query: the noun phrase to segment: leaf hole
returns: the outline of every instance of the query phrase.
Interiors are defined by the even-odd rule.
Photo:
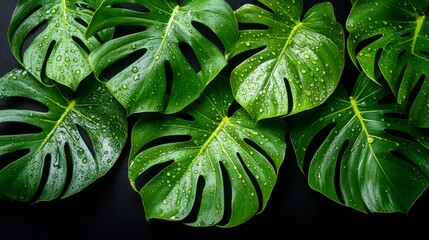
[[[391,150],[390,153],[394,156],[410,164],[415,165],[412,160],[402,153],[398,151],[394,150]]]
[[[75,43],[84,51],[89,55],[91,52],[91,51],[85,43],[80,39],[74,36],[72,38]]]
[[[407,54],[407,50],[402,50],[398,55],[398,59],[401,59],[403,57]]]
[[[56,41],[53,41],[50,43],[45,56],[44,57],[44,61],[42,67],[40,71],[40,76],[42,80],[45,84],[50,84],[50,80],[47,78],[46,73],[46,69],[48,62],[49,56],[51,55],[56,44]]]
[[[147,28],[146,26],[138,25],[123,25],[119,26],[115,26],[115,31],[113,35],[113,39],[120,38],[120,37],[129,36],[134,34],[143,32],[147,30]]]
[[[166,93],[165,91],[166,96],[171,96],[173,85],[173,78],[174,80],[173,74],[173,70],[170,62],[165,60],[164,65],[166,77]]]
[[[139,150],[137,154],[152,148],[155,147],[166,144],[169,144],[187,142],[191,140],[193,138],[192,137],[188,135],[172,135],[170,136],[165,136],[157,138],[151,141],[146,144]]]
[[[20,135],[29,134],[36,134],[40,133],[44,130],[43,129],[37,126],[31,124],[20,122],[0,122],[0,136]]]
[[[188,62],[193,68],[195,72],[200,72],[201,70],[201,66],[198,60],[197,56],[194,51],[192,47],[188,44],[180,41],[178,45],[180,50],[187,60]]]
[[[400,35],[402,39],[403,38],[407,38],[411,36],[413,34],[410,32],[406,32]]]
[[[120,4],[113,4],[112,3],[111,8],[118,8],[131,10],[136,12],[145,13],[149,13],[151,10],[148,8],[140,4],[136,3],[122,3]]]
[[[224,197],[224,207],[223,205],[224,211],[224,215],[222,219],[219,223],[219,225],[226,225],[229,221],[231,219],[232,213],[232,185],[231,180],[228,174],[228,172],[223,162],[219,162],[219,164],[222,176],[223,183]]]
[[[274,12],[275,11],[266,5],[258,1],[252,1],[252,4],[257,6],[273,14]]]
[[[365,39],[357,44],[355,51],[355,53],[358,53],[369,45],[383,37],[382,33],[377,35],[373,36],[366,39]]]
[[[78,18],[74,18],[74,19],[77,23],[81,25],[85,28],[89,27],[88,26],[88,23],[83,20],[84,19]]]
[[[80,125],[76,125],[76,127],[85,144],[86,145],[88,150],[91,152],[92,156],[96,157],[95,156],[95,153],[91,139],[89,135]]]
[[[68,143],[67,142],[64,146],[64,153],[66,160],[66,167],[67,169],[66,174],[66,178],[64,186],[65,186],[61,194],[60,193],[60,197],[64,196],[68,189],[68,186],[70,186],[73,174],[73,161],[71,152],[70,147]]]
[[[49,154],[47,154],[44,159],[42,172],[40,181],[36,191],[33,196],[30,202],[35,202],[40,198],[43,191],[47,184],[49,178],[51,165],[52,161],[52,156]]]
[[[285,87],[288,101],[287,99],[287,105],[288,109],[287,111],[288,113],[292,112],[294,103],[292,89],[288,80],[289,79],[284,78]]]
[[[408,104],[408,109],[410,109],[413,103],[416,101],[419,94],[419,93],[423,87],[423,83],[424,84],[426,80],[426,76],[425,75],[421,75],[419,78],[412,87],[412,88],[409,95]]]
[[[226,76],[228,76],[231,71],[241,64],[245,62],[246,59],[248,59],[254,55],[266,49],[266,46],[263,46],[258,48],[249,50],[236,55],[228,60],[229,63],[225,67],[222,71],[222,75],[223,74]]]
[[[388,94],[378,100],[377,103],[380,104],[396,104],[397,100],[395,96],[392,94]]]
[[[308,175],[309,168],[312,160],[319,149],[321,144],[323,143],[332,132],[335,127],[336,127],[336,123],[334,122],[327,125],[318,131],[311,140],[307,147],[305,148],[305,152],[303,164],[303,170],[306,176],[307,175]],[[302,151],[299,149],[297,149],[297,151]]]
[[[234,114],[236,112],[241,109],[242,109],[241,105],[235,100],[234,100],[228,109],[227,115],[228,117],[232,117]]]
[[[340,182],[341,170],[341,163],[343,162],[342,160],[349,145],[349,141],[347,139],[342,145],[338,154],[338,160],[336,165],[335,168],[334,182],[335,188],[337,193],[341,193],[341,186]],[[342,198],[342,194],[338,194],[338,197],[340,201],[344,203],[344,199]]]
[[[203,191],[205,186],[205,180],[203,176],[199,176],[197,182],[195,200],[192,209],[189,214],[183,221],[188,223],[192,223],[198,220],[198,214],[201,208],[201,204],[203,195]]]
[[[396,113],[391,112],[389,113],[385,113],[384,116],[388,118],[394,118],[396,120],[400,119],[403,120],[408,120],[409,116],[407,114],[398,112]]]
[[[19,150],[8,153],[1,155],[0,156],[0,171],[1,171],[14,162],[20,159],[30,153],[30,149],[22,149],[20,150]]]
[[[257,196],[259,205],[258,208],[258,212],[262,211],[262,210],[263,204],[262,206],[263,201],[263,197],[262,190],[260,186],[261,183],[259,183],[255,176],[253,174],[248,168],[252,166],[247,166],[247,165],[244,161],[239,153],[237,153],[238,158],[240,161],[247,175],[251,181],[253,186],[255,187],[255,189]]]
[[[171,160],[166,162],[165,162],[154,165],[149,168],[139,175],[135,180],[135,185],[136,187],[139,191],[153,179],[163,170],[173,163],[175,161]]]
[[[403,139],[405,139],[415,142],[417,141],[415,139],[411,134],[396,130],[390,129],[384,129],[385,133],[387,133],[389,135]]]
[[[115,76],[126,69],[128,67],[146,54],[147,50],[148,49],[140,49],[123,58],[115,61],[115,62],[112,61],[111,65],[102,71],[101,75],[106,78],[109,79],[113,78]]]
[[[187,121],[191,121],[194,122],[196,120],[195,117],[188,113],[184,112],[178,112],[176,113],[170,114],[168,115],[172,117],[172,118],[176,118]]]
[[[202,35],[213,43],[222,53],[225,52],[225,47],[221,40],[219,38],[214,32],[214,31],[205,25],[199,22],[193,21],[191,23],[195,29],[197,29]]]
[[[0,110],[10,109],[21,110],[31,110],[39,112],[47,113],[49,110],[47,106],[36,100],[28,98],[22,97],[8,97],[4,98],[0,98]]]
[[[266,158],[271,165],[275,171],[279,171],[278,170],[274,161],[268,153],[261,147],[257,144],[251,140],[247,138],[242,139],[250,146],[259,153],[265,158]]]

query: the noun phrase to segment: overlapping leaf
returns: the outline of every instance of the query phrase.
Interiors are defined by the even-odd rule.
[[[277,174],[285,156],[285,137],[286,125],[279,119],[256,123],[242,107],[229,116],[233,99],[227,79],[216,79],[198,100],[186,108],[178,115],[142,114],[132,133],[132,148],[130,158],[129,175],[132,185],[141,195],[147,219],[156,218],[171,220],[184,220],[187,224],[195,226],[208,226],[218,224],[222,221],[222,227],[234,227],[250,219],[255,213],[264,209],[276,182]]]
[[[38,0],[19,0],[12,17],[8,34],[12,52],[18,61],[33,75],[42,82],[51,84],[50,80],[54,80],[75,90],[81,81],[87,76],[92,73],[92,69],[89,63],[88,58],[89,53],[100,45],[100,41],[105,40],[109,37],[110,30],[101,34],[97,37],[85,38],[86,27],[92,16],[94,11],[99,5],[100,0],[50,0],[46,1]]]
[[[379,86],[362,73],[351,96],[341,89],[328,100],[327,104],[310,113],[304,113],[298,116],[295,123],[291,129],[291,138],[298,160],[299,165],[304,172],[308,168],[308,180],[311,187],[336,201],[361,211],[380,212],[408,212],[411,207],[426,189],[429,183],[429,132],[425,129],[420,129],[409,125],[402,107],[396,103],[389,88]]]
[[[106,173],[116,161],[124,145],[127,134],[127,122],[125,111],[104,86],[93,78],[85,82],[77,97],[73,99],[69,91],[61,91],[56,87],[46,87],[25,71],[15,70],[0,79],[0,103],[3,103],[0,112],[0,122],[3,126],[0,135],[0,197],[27,202],[32,201],[46,201],[61,197],[66,197],[78,192]],[[16,106],[19,99],[24,99],[38,104],[29,104],[23,109]],[[11,132],[5,131],[10,124],[14,126]]]
[[[108,71],[111,65],[121,60],[137,56],[138,59],[126,67],[108,81],[107,86],[118,100],[125,106],[129,113],[163,111],[170,113],[179,111],[198,97],[206,86],[222,69],[228,63],[220,47],[207,38],[207,33],[213,32],[228,51],[235,42],[238,34],[237,23],[233,11],[224,0],[189,0],[180,5],[174,0],[159,1],[139,0],[135,1],[127,0],[120,1],[112,0],[106,0],[96,12],[88,30],[89,36],[105,28],[124,25],[145,28],[145,30],[117,38],[108,42],[91,54],[90,61],[98,78],[103,71]],[[192,63],[190,57],[186,57],[179,44],[190,46],[189,52],[193,51],[198,63]],[[195,65],[199,65],[202,70],[194,69]],[[171,70],[171,79],[167,79]],[[204,26],[202,30],[199,26]]]
[[[413,0],[407,1],[385,0],[357,0],[354,5],[347,21],[347,28],[350,33],[348,41],[348,48],[350,55],[355,62],[371,79],[376,80],[376,72],[381,71],[397,98],[398,103],[408,104],[410,100],[412,105],[410,119],[415,124],[424,127],[429,127],[429,81],[427,77],[429,70],[428,66],[429,62],[429,25],[426,17],[429,4],[429,0]],[[417,92],[416,97],[413,92]]]
[[[234,94],[239,103],[256,119],[260,119],[293,114],[318,106],[326,100],[336,88],[344,66],[344,53],[345,41],[341,25],[336,21],[332,5],[328,2],[317,4],[310,9],[301,22],[301,17],[303,5],[302,0],[283,0],[277,1],[259,0],[267,9],[247,4],[236,11],[238,22],[244,24],[250,24],[249,29],[241,30],[239,39],[233,51],[228,54],[230,58],[241,53],[253,50],[259,51],[234,69],[231,81]]]

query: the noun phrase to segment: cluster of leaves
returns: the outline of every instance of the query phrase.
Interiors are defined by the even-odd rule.
[[[132,188],[141,195],[147,219],[155,218],[180,221],[192,226],[217,226],[230,227],[240,225],[265,208],[275,185],[281,164],[285,160],[286,144],[289,137],[302,171],[307,176],[311,187],[337,202],[364,212],[407,212],[429,185],[429,83],[427,79],[429,25],[425,19],[429,1],[355,0],[347,21],[348,39],[341,24],[336,21],[333,6],[328,1],[316,4],[303,14],[303,0],[261,0],[246,4],[235,10],[224,0],[68,0],[32,1],[18,0],[10,25],[8,35],[12,52],[22,67],[7,74],[0,79],[1,123],[5,129],[20,129],[25,132],[2,131],[0,135],[0,196],[6,199],[27,202],[50,201],[77,193],[107,173],[119,158],[127,138],[131,139],[128,175]],[[345,63],[346,50],[360,72],[351,91],[340,81]],[[139,117],[128,137],[129,118],[133,115]]]

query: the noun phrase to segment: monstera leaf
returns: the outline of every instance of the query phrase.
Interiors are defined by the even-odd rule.
[[[250,50],[259,51],[234,69],[231,81],[233,91],[236,99],[254,118],[260,119],[293,114],[310,109],[323,103],[335,89],[339,81],[344,65],[344,56],[345,40],[341,25],[336,22],[332,4],[327,2],[315,5],[308,12],[301,21],[301,16],[303,5],[302,0],[282,0],[278,1],[260,0],[267,10],[255,5],[245,5],[235,12],[239,23],[249,25],[250,29],[241,30],[239,39],[233,51],[229,53],[229,58]]]
[[[0,133],[0,197],[27,202],[32,201],[46,201],[61,197],[66,197],[78,192],[103,175],[110,169],[117,159],[127,136],[127,122],[125,111],[104,86],[92,77],[89,81],[83,81],[84,86],[74,100],[67,91],[61,91],[56,87],[46,87],[25,71],[15,70],[0,79],[0,95],[2,106],[0,113],[0,123],[2,127]],[[23,98],[32,103],[24,109],[18,104]]]
[[[225,227],[232,227],[240,224],[252,217],[255,213],[264,209],[276,182],[277,174],[285,156],[285,136],[286,126],[280,119],[263,122],[255,122],[247,112],[241,108],[231,113],[233,98],[227,79],[217,78],[197,101],[193,103],[178,114],[166,115],[159,113],[150,113],[142,114],[132,133],[132,148],[130,157],[129,176],[133,188],[141,194],[147,219],[155,218],[171,220],[183,220],[188,224],[194,226],[208,226],[221,223]]]
[[[98,7],[100,0],[50,0],[46,1],[38,0],[18,0],[17,5],[12,17],[8,34],[12,52],[18,61],[33,75],[38,79],[46,83],[51,83],[46,77],[69,87],[75,90],[80,82],[87,76],[92,73],[92,69],[89,63],[88,58],[89,53],[100,45],[101,39],[107,39],[109,35],[106,31],[98,37],[100,38],[92,37],[87,39],[85,36],[86,27],[92,16],[93,10]],[[26,41],[30,41],[29,46],[26,48]],[[32,35],[37,35],[33,38],[32,39]]]
[[[429,135],[427,130],[411,127],[408,123],[401,106],[396,103],[392,94],[388,87],[381,87],[362,73],[350,98],[344,89],[339,90],[327,103],[316,111],[307,112],[299,115],[291,129],[291,138],[300,168],[305,171],[308,166],[308,180],[311,187],[338,202],[361,211],[380,212],[408,212],[412,205],[425,190],[429,183]]]
[[[399,104],[411,102],[410,120],[418,126],[429,127],[429,81],[426,77],[429,73],[429,46],[429,26],[425,15],[429,6],[429,0],[415,0],[407,1],[385,0],[380,1],[366,0],[358,0],[354,5],[347,21],[347,28],[350,33],[348,40],[348,50],[353,60],[371,79],[376,80],[376,72],[380,71],[387,80],[397,99]]]
[[[145,30],[117,38],[106,43],[100,48],[91,54],[90,60],[97,77],[111,65],[121,60],[138,56],[137,59],[118,73],[108,80],[107,86],[118,100],[123,104],[130,114],[140,112],[164,111],[170,113],[179,111],[198,97],[206,86],[223,68],[227,63],[224,55],[218,46],[206,37],[211,30],[228,51],[235,42],[238,34],[237,24],[233,11],[224,0],[187,0],[180,6],[176,0],[157,1],[141,0],[105,0],[96,12],[88,30],[89,37],[102,29],[121,25],[143,27]],[[193,52],[198,63],[192,63],[192,56],[186,56],[183,52]],[[184,51],[185,46],[189,47],[189,51]],[[200,69],[194,69],[195,65],[199,65]]]

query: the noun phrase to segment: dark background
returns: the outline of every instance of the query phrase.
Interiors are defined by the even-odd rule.
[[[309,188],[305,177],[299,170],[290,145],[286,159],[280,170],[279,178],[267,207],[264,211],[238,227],[228,229],[217,227],[199,228],[189,227],[178,222],[170,222],[158,220],[146,221],[144,217],[144,211],[138,194],[131,189],[127,177],[127,158],[128,144],[122,156],[108,174],[80,193],[65,199],[42,203],[30,204],[0,201],[0,239],[168,239],[221,239],[225,240],[253,238],[260,237],[264,239],[292,239],[306,237],[318,239],[341,239],[378,236],[382,237],[417,236],[425,237],[429,223],[426,218],[429,214],[429,197],[425,193],[413,206],[408,216],[402,213],[376,214],[365,214],[338,204]],[[0,9],[0,77],[19,66],[11,54],[7,39],[7,30],[11,15],[17,1],[3,0]],[[344,25],[351,6],[350,0],[332,0],[338,21]],[[348,61],[345,68],[342,81],[354,81],[357,77],[357,69]],[[229,0],[230,5],[235,9],[249,0]],[[304,1],[305,11],[320,0]]]

